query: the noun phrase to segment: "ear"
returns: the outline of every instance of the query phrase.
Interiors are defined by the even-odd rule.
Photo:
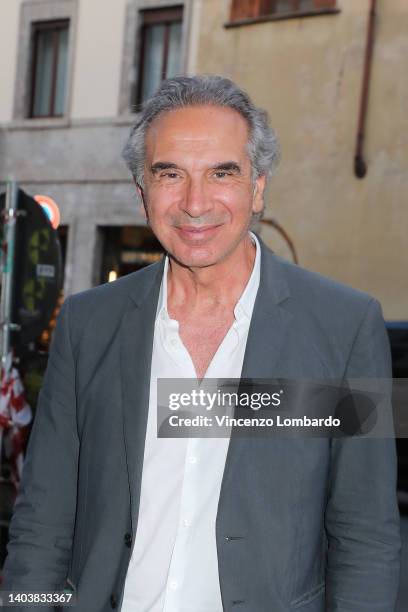
[[[264,202],[263,198],[266,184],[266,175],[261,175],[256,179],[254,187],[253,199],[252,208],[253,213],[257,213],[261,212],[264,206]]]

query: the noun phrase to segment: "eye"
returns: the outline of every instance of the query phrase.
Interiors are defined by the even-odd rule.
[[[175,172],[167,172],[162,174],[163,177],[171,179],[175,179],[179,177],[179,175]]]
[[[217,171],[213,174],[217,177],[215,178],[223,178],[230,175],[231,174],[225,171]]]

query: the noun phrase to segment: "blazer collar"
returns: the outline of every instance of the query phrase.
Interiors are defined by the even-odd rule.
[[[265,244],[261,238],[257,236],[261,246],[261,279],[259,291],[262,302],[265,298],[265,307],[269,304],[279,304],[291,296],[284,269],[285,263],[282,259],[275,255]]]
[[[157,304],[163,273],[165,261],[164,255],[159,261],[145,268],[133,276],[134,282],[130,284],[129,292],[129,296],[137,307],[141,307],[146,300],[148,300],[151,307]]]
[[[265,244],[258,234],[256,234],[261,247],[261,260],[260,283],[258,294],[260,294],[263,307],[267,309],[268,305],[281,303],[290,297],[290,292],[284,271],[284,264],[283,260],[274,254]],[[163,256],[160,261],[146,268],[135,276],[135,282],[130,285],[129,294],[136,306],[140,307],[145,300],[149,298],[152,308],[155,300],[157,304],[163,273],[165,266],[165,257]]]

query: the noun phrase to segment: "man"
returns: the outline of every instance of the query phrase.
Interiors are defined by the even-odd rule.
[[[22,489],[12,522],[4,588],[11,590],[55,590],[64,586],[76,592],[78,612],[100,612],[118,608],[125,612],[290,612],[389,612],[394,609],[398,580],[399,526],[395,492],[395,449],[392,439],[294,439],[276,438],[168,439],[156,437],[157,383],[158,378],[360,378],[390,377],[390,356],[380,306],[375,299],[279,259],[249,230],[252,219],[261,214],[266,181],[277,161],[277,142],[265,116],[237,86],[223,77],[180,77],[165,82],[144,108],[124,152],[144,205],[148,222],[167,253],[166,259],[134,274],[67,299],[60,314],[25,465]]]

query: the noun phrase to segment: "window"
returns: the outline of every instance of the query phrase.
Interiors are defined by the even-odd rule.
[[[68,45],[69,20],[33,23],[33,47],[31,96],[29,117],[56,117],[64,115],[67,68]]]
[[[142,22],[141,37],[141,48],[139,64],[140,68],[137,97],[137,103],[141,103],[154,93],[163,79],[172,77],[180,73],[181,67],[181,48],[183,7],[172,7],[172,8],[141,11]]]
[[[309,14],[336,8],[336,0],[232,0],[231,11],[231,21],[234,22],[249,19],[254,19],[267,16],[292,16],[298,14]]]
[[[138,270],[159,260],[163,254],[163,248],[154,235],[150,227],[144,226],[99,226],[98,231],[98,263],[95,269],[100,275],[94,279],[96,284],[104,283]]]

